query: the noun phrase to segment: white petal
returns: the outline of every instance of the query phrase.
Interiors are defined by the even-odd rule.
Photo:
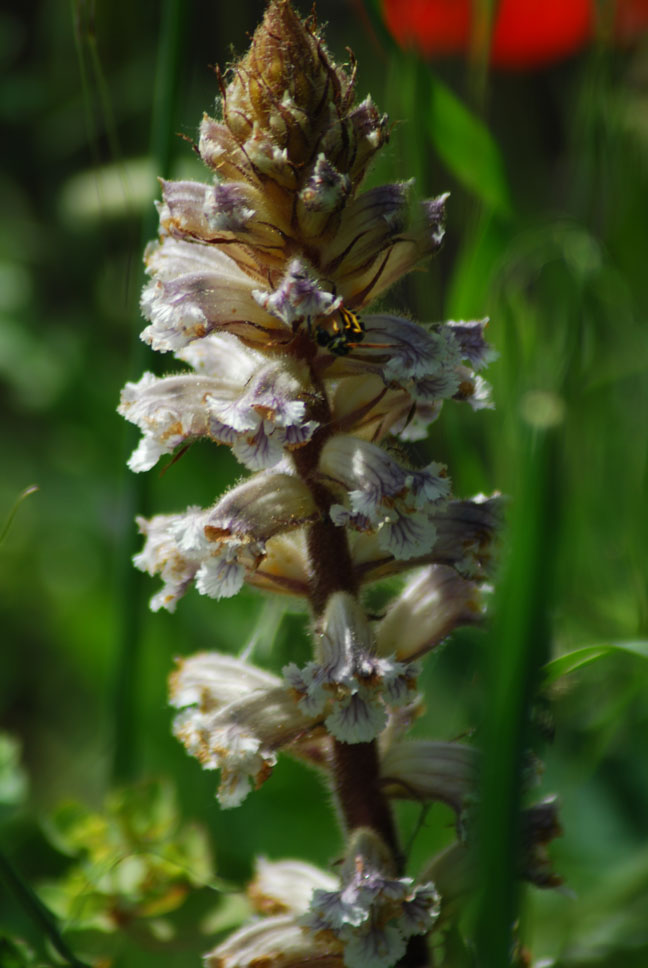
[[[425,513],[419,512],[412,514],[406,514],[395,508],[390,517],[386,518],[379,531],[379,545],[400,560],[408,560],[428,553],[434,545],[436,537],[436,529]]]
[[[172,453],[176,445],[174,438],[170,438],[167,443],[161,443],[152,436],[146,435],[142,437],[138,446],[131,455],[127,463],[128,468],[136,473],[146,471],[152,468],[157,462],[162,455]]]
[[[151,249],[147,258],[148,270],[154,278],[145,288],[142,297],[142,311],[152,324],[142,332],[142,339],[158,351],[179,350],[194,339],[202,337],[225,323],[242,320],[271,325],[271,321],[252,297],[253,280],[243,272],[233,260],[217,247],[165,237],[160,245]]]
[[[265,912],[285,911],[298,914],[302,914],[307,911],[314,890],[334,891],[339,885],[338,879],[310,864],[297,860],[270,861],[260,856],[256,862],[255,878],[248,888],[248,892],[256,907]]]
[[[317,280],[313,273],[301,259],[294,259],[289,265],[279,287],[274,291],[254,290],[253,295],[257,303],[288,326],[299,320],[333,313],[340,306],[342,299],[325,290],[320,288]]]
[[[178,709],[188,705],[200,704],[203,709],[215,710],[235,700],[243,698],[259,690],[268,690],[282,685],[280,678],[241,659],[216,652],[202,652],[178,661],[178,667],[170,677],[170,703]]]
[[[284,456],[281,436],[272,432],[272,425],[270,425],[270,434],[266,429],[265,421],[261,421],[256,434],[247,436],[240,436],[233,445],[233,453],[242,464],[251,470],[261,470],[275,466]]]
[[[364,933],[356,932],[345,946],[345,965],[349,968],[391,968],[400,960],[406,949],[406,943],[402,934],[394,924],[388,924],[381,927],[373,926]]]
[[[330,733],[338,740],[348,743],[358,743],[369,742],[377,737],[385,727],[387,719],[387,714],[384,706],[374,697],[364,691],[356,693],[337,703],[334,712],[326,719],[325,724]]]
[[[295,968],[301,966],[322,964],[329,968],[339,959],[340,968],[342,964],[340,941],[315,936],[300,926],[292,914],[264,918],[237,930],[205,957],[205,968],[259,968],[263,966],[270,968]]]
[[[245,576],[245,568],[235,560],[231,560],[224,557],[209,557],[201,566],[196,575],[196,587],[199,593],[215,599],[232,597],[238,593],[243,585]]]

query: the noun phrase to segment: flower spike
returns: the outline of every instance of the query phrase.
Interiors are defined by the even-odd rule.
[[[133,564],[163,582],[150,607],[171,611],[191,588],[215,600],[236,595],[246,584],[309,612],[310,647],[295,641],[292,661],[270,672],[240,658],[205,651],[181,660],[169,682],[174,734],[204,769],[220,772],[217,796],[222,807],[235,807],[268,778],[285,752],[318,768],[331,787],[342,828],[343,860],[326,873],[300,861],[259,860],[249,895],[259,914],[204,956],[207,968],[387,968],[427,964],[427,938],[439,934],[470,887],[474,851],[461,839],[417,878],[408,876],[391,803],[396,798],[446,803],[456,812],[459,837],[471,841],[465,817],[478,779],[479,752],[464,743],[405,737],[423,704],[416,694],[420,661],[460,627],[483,621],[482,590],[491,572],[502,502],[499,496],[465,499],[452,494],[451,468],[428,458],[417,462],[408,442],[422,439],[445,407],[468,403],[475,411],[492,405],[481,371],[494,356],[484,338],[486,321],[417,322],[389,308],[389,287],[434,256],[444,241],[447,194],[420,200],[413,180],[363,188],[367,168],[389,139],[392,128],[370,97],[356,99],[356,65],[335,63],[313,15],[303,21],[289,0],[270,0],[246,54],[218,76],[217,117],[203,116],[197,149],[206,169],[205,182],[161,180],[160,236],[145,252],[148,281],[142,294],[143,342],[177,362],[163,377],[149,372],[123,389],[119,410],[143,435],[128,464],[139,473],[199,440],[230,449],[243,475],[210,505],[136,519],[145,541]],[[519,873],[543,887],[556,883],[545,851],[558,826],[555,804],[545,803],[525,813]],[[368,609],[367,586],[388,578],[387,601],[380,615]]]

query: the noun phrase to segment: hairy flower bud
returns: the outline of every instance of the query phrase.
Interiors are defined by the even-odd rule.
[[[342,945],[337,939],[315,938],[300,925],[293,914],[270,917],[240,928],[204,957],[205,968],[258,968],[262,965],[266,968],[302,968],[310,964],[323,968],[342,968]]]
[[[482,617],[477,583],[464,578],[453,568],[443,565],[432,565],[414,574],[398,597],[392,601],[386,615],[376,628],[377,649],[382,654],[394,654],[401,660],[414,658],[434,648],[446,638],[456,627],[477,624]]]
[[[304,715],[297,707],[289,691],[277,677],[259,671],[242,661],[214,653],[203,653],[182,662],[170,680],[170,702],[182,711],[174,719],[174,733],[206,769],[221,769],[221,777],[218,798],[223,807],[238,806],[250,790],[252,781],[258,787],[270,774],[277,760],[277,750],[289,743],[313,726],[314,720]]]
[[[478,764],[479,754],[477,750],[464,744],[435,742],[428,740],[401,740],[391,745],[381,757],[381,773],[386,791],[391,797],[428,802],[440,801],[447,804],[459,815],[464,807],[464,801],[476,791],[478,779]]]
[[[308,910],[314,889],[333,891],[338,887],[337,878],[311,865],[298,860],[270,861],[264,858],[257,858],[254,878],[248,887],[248,895],[257,910],[265,914],[293,913],[302,914]]]

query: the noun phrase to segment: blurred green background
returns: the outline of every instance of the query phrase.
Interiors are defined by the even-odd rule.
[[[88,930],[82,900],[93,886],[81,877],[64,928],[71,947],[95,966],[196,965],[220,927],[239,916],[231,895],[224,905],[217,887],[245,880],[254,854],[301,857],[326,865],[341,847],[325,787],[304,767],[283,757],[269,782],[235,811],[222,812],[214,799],[216,783],[171,737],[165,684],[175,656],[212,648],[237,653],[253,639],[258,663],[274,668],[307,655],[304,615],[279,612],[250,591],[218,604],[191,593],[172,616],[145,611],[155,583],[131,570],[127,560],[137,546],[132,515],[209,504],[240,473],[226,449],[201,444],[163,473],[136,480],[124,467],[134,440],[115,410],[123,383],[161,365],[138,341],[143,217],[157,195],[151,128],[156,89],[171,120],[171,175],[208,179],[189,147],[203,111],[212,112],[218,84],[210,67],[241,53],[265,6],[261,1],[186,3],[171,30],[166,93],[155,72],[167,4],[8,1],[0,15],[0,114],[4,135],[0,225],[1,521],[27,486],[39,486],[19,507],[0,549],[3,658],[0,680],[0,728],[20,745],[0,744],[0,847],[32,887],[66,873],[72,848],[52,835],[52,811],[72,798],[97,811],[114,784],[149,777],[167,777],[186,819],[200,822],[208,832],[217,877],[198,871],[202,840],[182,860],[201,884],[170,926],[136,917],[119,933]],[[399,284],[384,303],[423,320],[491,317],[488,334],[500,356],[487,372],[497,409],[474,413],[462,405],[447,405],[419,454],[448,464],[458,496],[497,489],[517,497],[523,439],[550,429],[555,445],[549,506],[542,526],[552,540],[551,578],[545,593],[554,656],[596,645],[603,657],[556,680],[548,691],[552,738],[536,750],[547,764],[540,793],[559,792],[566,835],[551,848],[570,893],[526,891],[520,933],[538,965],[629,968],[648,965],[648,759],[647,659],[614,646],[648,638],[647,558],[648,274],[648,37],[623,51],[595,42],[578,55],[539,71],[485,74],[457,59],[430,63],[399,51],[380,26],[373,4],[319,0],[329,48],[341,60],[350,46],[359,61],[358,86],[396,121],[390,143],[368,178],[370,183],[415,177],[421,196],[449,190],[447,244],[428,269]],[[489,705],[481,674],[484,635],[459,633],[438,657],[428,657],[424,680],[428,711],[420,733],[449,740],[479,726],[479,709]],[[56,956],[6,880],[0,894],[0,934],[26,939],[43,965]],[[435,806],[412,842],[412,869],[452,837],[449,812]],[[6,937],[0,944],[1,967],[32,963]],[[410,806],[400,811],[404,829],[414,833],[419,812]],[[166,816],[171,807],[160,793],[155,806]]]

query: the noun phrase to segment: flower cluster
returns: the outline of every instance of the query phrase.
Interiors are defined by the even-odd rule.
[[[456,499],[443,464],[415,465],[403,442],[422,438],[447,399],[479,408],[490,405],[480,370],[492,356],[484,337],[485,321],[420,324],[396,314],[367,308],[398,279],[435,253],[443,240],[445,196],[417,202],[411,182],[361,190],[368,164],[389,138],[389,124],[370,99],[355,103],[355,68],[335,65],[312,18],[302,22],[288,0],[271,0],[247,54],[221,80],[220,119],[203,118],[197,150],[213,177],[210,184],[162,181],[159,241],[145,253],[150,281],[143,292],[144,342],[186,365],[162,378],[149,373],[124,388],[119,411],[143,432],[129,465],[137,473],[200,437],[228,447],[249,473],[211,506],[137,520],[146,541],[134,564],[163,581],[150,606],[171,611],[190,588],[215,599],[235,595],[244,584],[305,601],[312,615],[313,653],[275,674],[219,653],[201,653],[180,662],[170,681],[175,734],[205,769],[220,771],[219,802],[231,808],[271,775],[281,750],[321,767],[335,792],[347,840],[338,878],[301,866],[263,868],[272,888],[255,887],[265,918],[241,929],[206,958],[212,968],[319,964],[386,968],[425,949],[424,937],[434,929],[445,904],[432,878],[406,877],[389,801],[398,797],[446,801],[460,817],[475,785],[478,763],[474,749],[461,744],[406,741],[403,734],[416,715],[418,661],[459,625],[481,621],[480,587],[486,578],[499,516],[499,498]],[[373,582],[412,571],[382,617],[371,617],[363,604],[363,590]]]

